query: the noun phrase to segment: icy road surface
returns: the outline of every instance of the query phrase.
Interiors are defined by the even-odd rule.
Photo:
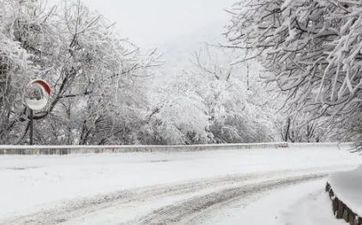
[[[224,224],[231,225],[246,222],[250,225],[267,223],[268,224],[309,225],[316,224],[344,224],[332,218],[328,200],[323,192],[326,175],[332,171],[353,169],[362,162],[361,156],[336,147],[294,145],[285,149],[266,149],[163,153],[159,152],[144,153],[98,154],[58,156],[0,156],[0,225],[45,225],[60,224],[64,225],[161,224],[202,224],[211,225]]]

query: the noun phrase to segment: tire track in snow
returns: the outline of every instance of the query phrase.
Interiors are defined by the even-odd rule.
[[[244,195],[249,195],[267,190],[323,177],[326,174],[322,173],[300,176],[293,176],[289,178],[277,178],[271,179],[271,177],[281,175],[292,171],[278,171],[276,172],[250,174],[235,176],[229,176],[218,178],[214,178],[188,182],[178,184],[160,185],[121,191],[105,195],[101,195],[91,198],[66,202],[55,208],[46,210],[32,214],[0,221],[0,225],[53,225],[60,224],[91,213],[107,208],[132,202],[143,202],[155,198],[160,198],[198,192],[206,189],[222,187],[220,190],[198,196],[170,205],[165,206],[155,210],[144,216],[133,221],[125,223],[130,225],[137,224],[175,224],[190,216],[210,207]],[[259,179],[263,179],[264,181],[258,181],[254,184],[244,184]]]
[[[133,221],[120,224],[123,225],[145,225],[143,224],[152,225],[164,225],[184,223],[193,218],[203,211],[211,207],[216,207],[221,204],[234,199],[259,193],[268,191],[274,189],[281,188],[289,185],[296,184],[313,180],[320,179],[328,175],[326,174],[314,174],[310,175],[306,175],[260,182],[253,184],[243,185],[224,189],[220,191],[210,193],[205,195],[199,196],[179,202],[176,204],[166,206],[156,210],[149,214],[143,217]]]
[[[0,225],[7,225],[11,224],[22,225],[48,225],[59,224],[69,220],[69,219],[109,207],[116,204],[126,204],[135,201],[143,201],[157,196],[161,198],[165,196],[174,195],[178,195],[192,192],[212,186],[222,185],[254,179],[265,176],[272,176],[282,172],[273,172],[261,174],[246,174],[238,176],[229,176],[218,178],[214,178],[195,181],[191,181],[178,184],[172,184],[158,185],[142,188],[137,188],[129,190],[120,191],[104,195],[99,195],[93,198],[88,198],[66,202],[53,209],[45,210],[41,212],[23,216],[12,219],[8,219],[4,221],[0,221]]]

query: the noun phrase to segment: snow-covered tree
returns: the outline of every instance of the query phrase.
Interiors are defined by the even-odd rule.
[[[362,3],[357,0],[346,1],[339,0],[249,0],[236,3],[231,10],[232,19],[227,34],[232,48],[248,50],[250,54],[247,59],[258,57],[264,62],[264,66],[271,71],[272,76],[266,77],[269,81],[275,81],[281,90],[286,93],[292,111],[296,113],[303,113],[308,112],[313,115],[303,123],[307,124],[312,120],[325,116],[329,116],[336,121],[353,121],[361,113],[362,75],[361,71],[362,61],[361,41],[362,35]],[[241,62],[246,59],[242,58],[233,63]]]
[[[98,144],[113,143],[129,143],[135,140],[131,133],[137,132],[134,122],[141,123],[140,111],[144,109],[145,99],[143,92],[143,79],[149,75],[148,69],[154,65],[156,55],[154,51],[149,55],[143,55],[140,50],[128,41],[119,37],[113,30],[113,25],[97,13],[91,11],[78,1],[64,1],[61,6],[50,8],[43,5],[44,1],[21,1],[0,0],[3,7],[1,14],[4,19],[2,34],[16,44],[25,54],[16,54],[20,57],[26,57],[27,72],[19,73],[22,77],[21,82],[17,82],[15,75],[10,77],[8,84],[11,90],[20,96],[24,85],[32,78],[42,78],[48,80],[53,87],[53,95],[47,108],[43,111],[35,113],[34,118],[36,122],[34,137],[38,143]],[[12,111],[8,113],[8,125],[2,130],[8,137],[3,136],[2,142],[13,143],[22,143],[26,141],[25,135],[29,127],[29,119],[20,97],[20,101],[10,101]],[[7,59],[14,56],[6,52]],[[9,52],[16,50],[5,50]]]
[[[140,142],[144,144],[203,144],[212,142],[213,138],[209,130],[209,119],[206,107],[201,97],[194,90],[189,88],[187,84],[181,78],[176,80],[166,87],[164,87],[156,105],[152,107],[145,120],[145,124],[140,134]]]
[[[21,5],[15,1],[1,1],[0,8],[0,17],[1,21],[0,26],[0,141],[9,139],[10,131],[16,127],[17,122],[19,122],[19,118],[14,118],[14,112],[20,111],[24,111],[22,104],[22,97],[23,87],[32,75],[33,67],[28,59],[29,55],[26,50],[24,50],[19,42],[15,38],[13,33],[15,24],[17,22],[18,14],[22,9]],[[25,131],[17,130],[18,134]]]
[[[231,64],[235,56],[234,52],[226,49],[220,49],[216,47],[206,47],[196,54],[194,62],[194,68],[187,71],[189,78],[194,85],[193,87],[202,98],[208,109],[209,120],[210,124],[210,130],[214,137],[214,141],[218,143],[259,142],[264,142],[278,139],[276,134],[274,113],[276,108],[271,99],[274,94],[272,91],[268,92],[268,88],[260,82],[260,80],[256,74],[261,72],[258,68],[258,64],[234,65]]]
[[[276,131],[273,105],[271,101],[273,95],[262,90],[264,88],[257,76],[251,76],[246,70],[241,72],[242,66],[233,66],[229,64],[233,57],[233,52],[215,47],[206,47],[197,53],[190,64],[164,91],[158,103],[149,114],[150,122],[145,137],[149,137],[146,143],[171,144],[216,143],[263,142],[279,139]],[[256,72],[257,68],[249,70]]]

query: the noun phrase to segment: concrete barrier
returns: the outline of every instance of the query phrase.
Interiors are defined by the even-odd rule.
[[[75,154],[100,153],[116,153],[139,152],[190,152],[197,151],[220,150],[236,150],[259,149],[264,149],[268,148],[273,149],[277,149],[292,148],[297,150],[299,148],[311,148],[332,147],[334,146],[339,148],[350,149],[352,145],[351,143],[296,143],[275,142],[271,143],[251,143],[229,144],[216,144],[194,145],[106,145],[98,146],[92,145],[62,145],[64,146],[50,145],[29,146],[21,145],[0,145],[0,155],[39,155],[43,155],[58,154],[56,155]]]
[[[122,146],[118,145],[98,146],[53,146],[49,145],[35,146],[24,146],[6,145],[0,146],[0,155],[12,155],[16,154],[23,155],[37,155],[42,154],[46,155],[51,154],[57,154],[61,155],[68,154],[101,153],[115,153],[138,152],[186,152],[195,151],[218,150],[229,150],[252,149],[261,149],[270,148],[274,149],[283,148],[288,148],[288,143],[282,142],[275,143],[258,143],[236,144],[222,144],[200,145],[150,145],[146,146],[138,145],[126,145]]]

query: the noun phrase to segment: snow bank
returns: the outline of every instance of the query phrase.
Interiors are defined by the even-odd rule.
[[[330,189],[330,194],[332,198],[334,206],[334,210],[338,210],[337,214],[337,218],[344,218],[350,220],[348,217],[352,217],[351,215],[345,215],[348,214],[353,214],[354,218],[356,216],[362,217],[362,165],[356,169],[352,171],[336,173],[330,176],[329,181],[329,187],[327,184],[327,190]],[[362,224],[362,218],[361,221]]]

